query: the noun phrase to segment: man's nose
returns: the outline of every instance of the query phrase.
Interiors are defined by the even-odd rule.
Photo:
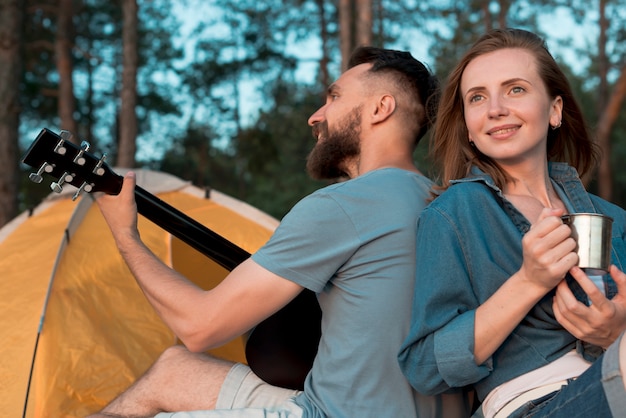
[[[309,126],[313,126],[314,124],[322,122],[324,119],[324,114],[323,110],[325,106],[322,106],[314,113],[310,116],[308,120],[308,124]]]

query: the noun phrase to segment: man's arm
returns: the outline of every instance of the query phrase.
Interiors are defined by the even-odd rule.
[[[137,227],[137,210],[134,198],[135,176],[132,172],[125,175],[123,187],[119,195],[98,197],[97,202],[104,217],[111,230],[119,250],[146,297],[162,319],[191,351],[201,351],[220,345],[245,332],[285,305],[302,290],[301,286],[274,274],[249,259],[237,267],[215,289],[205,290],[197,286],[162,262],[141,241]]]

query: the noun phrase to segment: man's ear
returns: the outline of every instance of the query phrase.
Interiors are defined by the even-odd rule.
[[[384,95],[380,96],[376,103],[376,106],[372,115],[372,123],[379,123],[384,121],[388,118],[394,113],[396,106],[396,102],[394,97],[388,93]]]

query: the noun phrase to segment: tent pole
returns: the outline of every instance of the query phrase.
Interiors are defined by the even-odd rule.
[[[26,418],[26,414],[29,397],[30,389],[34,367],[35,359],[37,351],[43,320],[43,316],[42,316],[36,338],[29,374],[26,390],[25,401],[23,411],[22,418]]]

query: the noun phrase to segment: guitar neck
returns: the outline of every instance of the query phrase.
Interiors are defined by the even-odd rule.
[[[230,271],[249,257],[249,253],[165,202],[139,186],[135,187],[135,195],[138,212],[154,223]]]
[[[99,158],[88,152],[90,145],[84,141],[80,147],[68,140],[71,135],[68,131],[58,135],[44,127],[31,145],[21,161],[37,170],[28,176],[33,182],[42,183],[44,175],[50,175],[57,179],[51,186],[53,191],[62,192],[64,184],[70,184],[78,188],[75,198],[82,192],[103,192],[107,194],[119,194],[123,183],[123,177],[113,172],[105,161],[105,153]],[[136,185],[135,194],[138,212],[162,228],[230,271],[249,257],[249,253],[224,238],[140,187]]]

